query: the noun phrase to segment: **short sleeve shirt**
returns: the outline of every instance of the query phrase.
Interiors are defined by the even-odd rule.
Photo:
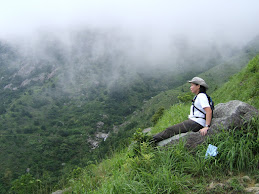
[[[195,108],[193,109],[193,105],[191,106],[190,111],[189,119],[190,119],[200,124],[200,125],[205,126],[206,123],[205,117],[206,112],[205,112],[204,108],[209,107],[210,107],[208,99],[205,93],[199,93],[196,98],[194,103],[195,107],[197,107],[199,110],[198,110]],[[200,109],[203,113],[202,113],[199,111]],[[197,118],[197,117],[201,117],[202,118]],[[192,111],[194,110],[194,112]]]

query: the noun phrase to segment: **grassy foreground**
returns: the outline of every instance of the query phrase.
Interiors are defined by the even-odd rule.
[[[208,140],[191,152],[184,147],[184,142],[164,148],[152,148],[147,142],[137,143],[139,146],[132,145],[127,149],[115,154],[111,159],[105,159],[102,163],[95,165],[91,165],[82,170],[81,174],[70,180],[72,193],[192,193],[229,192],[243,192],[245,185],[238,182],[242,175],[248,175],[253,178],[251,184],[259,181],[259,173],[258,166],[259,158],[258,152],[259,148],[258,139],[259,119],[255,118],[240,131],[233,130],[229,132],[223,130],[221,133]],[[209,143],[217,146],[219,152],[218,157],[205,159],[205,154]],[[209,185],[213,182],[227,182],[224,187],[209,188]]]
[[[89,193],[222,193],[243,193],[245,187],[259,183],[259,170],[258,166],[259,160],[259,118],[255,117],[243,126],[242,130],[238,131],[234,129],[229,131],[222,129],[221,133],[210,138],[203,144],[191,151],[184,147],[184,142],[164,148],[154,148],[144,141],[148,137],[140,132],[136,132],[134,137],[136,141],[131,144],[131,146],[116,153],[110,158],[105,160],[99,164],[92,164],[83,169],[76,169],[70,181],[69,190],[67,193]],[[258,90],[259,74],[259,55],[256,56],[241,72],[234,76],[221,88],[212,94],[212,96],[216,103],[225,102],[236,99],[241,100],[259,108]],[[178,104],[173,106],[165,112],[163,116],[152,129],[152,133],[156,133],[171,125],[186,119],[186,115],[188,115],[190,104]],[[217,145],[219,154],[215,157],[205,159],[205,154],[209,144]],[[249,175],[251,179],[247,181],[242,180],[243,175]],[[212,182],[219,182],[218,186],[213,186]]]

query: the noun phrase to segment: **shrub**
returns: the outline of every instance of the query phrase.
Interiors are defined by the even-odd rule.
[[[36,179],[30,174],[24,174],[26,175],[22,175],[19,179],[17,179],[12,183],[12,187],[11,190],[16,193],[18,194],[31,193],[37,193],[39,190],[41,186],[41,181],[37,179]]]
[[[179,101],[183,103],[187,102],[191,102],[191,101],[193,98],[193,94],[189,92],[187,93],[186,93],[178,95],[178,97],[177,97]]]
[[[133,135],[133,140],[134,142],[132,143],[130,148],[131,148],[132,153],[130,153],[132,157],[138,156],[142,154],[143,150],[142,149],[144,144],[149,144],[151,141],[152,137],[147,135],[146,133],[143,133],[141,129],[138,129]]]
[[[152,116],[151,122],[155,125],[162,116],[163,116],[165,108],[164,107],[160,107],[156,113]]]

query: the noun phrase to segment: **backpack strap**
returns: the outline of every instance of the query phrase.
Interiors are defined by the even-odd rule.
[[[205,117],[200,117],[194,116],[197,118],[201,118],[206,120],[206,113],[205,113],[194,105],[194,103],[197,97],[197,94],[192,101],[193,109],[193,116],[194,114],[194,108],[195,108],[199,111],[205,115]]]

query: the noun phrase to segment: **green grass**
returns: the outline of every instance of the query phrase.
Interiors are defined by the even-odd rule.
[[[214,99],[216,103],[223,103],[232,100],[240,100],[248,103],[254,106],[258,109],[259,107],[259,86],[258,88],[259,82],[259,55],[256,56],[256,57],[251,60],[248,64],[242,71],[235,75],[231,77],[230,81],[226,83],[220,88],[213,93],[212,96]]]
[[[259,53],[259,51],[256,45],[259,43],[257,39],[252,46],[246,49],[245,53],[243,51],[222,63],[212,68],[205,72],[194,76],[198,76],[204,79],[209,86],[208,94],[214,98],[216,104],[222,102],[221,97],[222,94],[225,95],[225,90],[221,90],[216,97],[212,94],[223,86],[222,85],[229,81],[230,77],[239,72],[244,68],[251,59]],[[138,126],[144,128],[152,126],[151,119],[150,119],[159,109],[159,108],[163,107],[167,110],[173,105],[179,102],[178,96],[189,94],[190,90],[190,86],[189,82],[171,90],[166,91],[159,94],[155,96],[146,102],[143,106],[141,110],[136,111],[136,113],[128,120],[132,123],[137,122]],[[232,91],[228,89],[228,93],[231,95]],[[193,78],[190,74],[189,79]],[[227,99],[233,99],[232,97]],[[246,101],[246,99],[242,101]]]
[[[185,146],[185,142],[181,141],[177,144],[164,147],[152,147],[147,140],[149,139],[147,135],[137,131],[131,141],[132,143],[129,147],[122,149],[117,148],[115,152],[108,158],[99,163],[94,164],[90,164],[84,168],[78,168],[73,171],[68,179],[68,184],[63,188],[70,188],[66,193],[94,193],[98,194],[107,193],[153,193],[223,193],[244,192],[244,188],[238,179],[233,179],[230,183],[226,183],[229,178],[236,177],[246,173],[252,177],[253,181],[258,183],[259,143],[259,119],[257,115],[250,121],[244,124],[241,130],[234,129],[229,131],[223,129],[220,133],[209,138],[202,144],[190,151]],[[250,104],[258,108],[259,103],[258,94],[258,68],[259,54],[239,73],[234,76],[220,88],[210,95],[216,103],[225,102],[232,100],[241,100]],[[190,109],[190,103],[178,103],[163,112],[163,116],[159,119],[149,135],[159,132],[172,125],[187,119]],[[215,157],[205,158],[206,151],[209,144],[217,146],[219,154]],[[210,182],[220,182],[225,184],[224,188],[209,189]],[[159,103],[156,107],[163,107]],[[172,97],[167,93],[168,99]]]
[[[249,171],[254,171],[258,170],[259,154],[258,156],[259,150],[259,118],[255,117],[248,122],[243,125],[241,129],[233,129],[229,131],[224,131],[224,130],[220,133],[216,135],[210,140],[211,144],[216,145],[218,148],[219,153],[220,153],[218,157],[218,161],[222,161],[223,166],[220,168],[226,169],[230,169],[230,172],[234,170],[239,172],[248,170]]]
[[[204,72],[195,65],[195,71],[178,74],[168,71],[163,78],[159,77],[162,72],[150,70],[150,75],[139,74],[133,84],[127,85],[121,78],[115,85],[119,87],[106,88],[106,79],[100,79],[100,84],[95,84],[85,76],[86,71],[81,71],[78,78],[83,85],[79,84],[75,88],[68,80],[65,88],[57,80],[63,76],[60,68],[60,77],[55,77],[43,83],[36,83],[14,91],[4,89],[1,96],[4,104],[0,106],[1,117],[0,121],[2,149],[2,156],[1,168],[3,172],[0,176],[0,190],[2,191],[14,184],[12,180],[17,178],[17,189],[26,177],[19,176],[24,173],[26,168],[31,168],[30,173],[42,181],[41,185],[49,184],[48,188],[54,187],[54,183],[63,188],[67,181],[68,172],[77,165],[83,166],[88,165],[84,170],[79,168],[74,170],[70,177],[72,187],[79,193],[85,192],[100,193],[119,193],[123,192],[130,193],[163,193],[193,191],[203,191],[207,183],[203,176],[210,176],[214,166],[205,166],[204,155],[206,145],[195,151],[201,155],[194,155],[185,150],[182,144],[178,147],[166,150],[151,150],[140,142],[134,144],[127,150],[120,148],[119,144],[127,144],[134,131],[139,127],[143,128],[152,126],[151,118],[162,106],[167,110],[162,118],[158,115],[160,119],[152,129],[153,134],[163,130],[167,127],[185,120],[189,112],[189,104],[176,104],[182,99],[186,100],[190,90],[186,80],[194,76],[195,72]],[[253,60],[243,74],[232,78],[230,84],[216,94],[214,99],[217,103],[227,101],[231,99],[240,99],[258,107],[258,91],[256,87],[258,83],[258,58]],[[251,47],[247,48],[231,59],[199,75],[209,84],[211,93],[228,81],[230,76],[239,71],[258,51],[258,42]],[[225,164],[226,168],[246,170],[244,166],[252,156],[249,150],[251,146],[243,138],[240,144],[233,137],[229,143],[222,142],[222,147],[232,145],[231,149],[222,156],[222,160],[231,155],[229,163]],[[107,140],[101,143],[99,149],[91,150],[86,140],[95,133],[96,123],[101,120],[105,122],[103,130],[107,131],[124,122],[125,126],[120,128],[118,133],[111,134]],[[1,83],[3,87],[11,82],[13,71],[2,67],[4,77],[10,79],[3,79]],[[111,156],[113,157],[95,165],[91,164],[101,160],[112,149],[124,150]],[[50,65],[44,69],[39,69],[30,78],[41,72],[52,72]],[[135,120],[124,117],[136,109]],[[17,86],[22,79],[16,76],[13,84]],[[165,90],[166,88],[176,88],[162,93],[156,96],[157,92]],[[150,99],[145,101],[144,106],[140,109],[143,99]],[[95,70],[102,70],[101,62]],[[243,154],[237,157],[235,153],[239,152]],[[182,86],[176,87],[182,83],[187,83]],[[115,108],[114,103],[120,104]],[[8,162],[4,159],[8,155]],[[35,183],[33,176],[31,182]]]
[[[158,132],[162,131],[166,128],[173,125],[181,122],[187,119],[188,119],[188,115],[190,111],[190,104],[178,103],[180,104],[173,105],[170,109],[165,111],[163,116],[152,129],[151,133],[154,134],[158,133]]]
[[[115,153],[113,157],[105,160],[101,164],[90,165],[84,169],[79,177],[70,179],[72,193],[207,193],[208,185],[213,181],[224,180],[230,177],[229,172],[236,175],[240,173],[248,173],[254,177],[259,173],[258,166],[259,159],[258,154],[258,133],[259,119],[257,117],[244,126],[243,130],[226,132],[225,130],[209,139],[203,144],[199,146],[192,153],[184,147],[185,143],[182,141],[178,144],[165,147],[154,148],[146,142],[141,142],[141,152],[137,155],[130,154],[131,150],[124,150],[119,153]],[[206,150],[209,143],[217,144],[219,153],[217,157],[213,157],[205,159]],[[243,187],[239,186],[233,187],[232,181],[226,189],[223,189],[224,192],[238,190],[243,193]]]
[[[114,153],[113,157],[105,160],[99,164],[87,166],[79,176],[70,179],[71,190],[75,193],[209,193],[208,186],[212,181],[224,183],[226,187],[212,190],[214,192],[244,192],[244,187],[240,185],[237,179],[230,181],[227,185],[226,180],[235,175],[248,174],[258,181],[258,177],[256,177],[259,173],[258,165],[259,161],[259,137],[258,133],[259,129],[259,118],[255,116],[252,120],[244,124],[241,130],[234,129],[229,131],[222,129],[221,133],[209,138],[206,142],[198,146],[191,152],[185,148],[185,142],[181,141],[177,144],[166,147],[153,148],[149,143],[144,141],[145,134],[135,133],[142,138],[134,138],[141,141],[133,141],[132,145],[118,153]],[[224,86],[212,94],[213,99],[218,103],[236,99],[252,104],[258,108],[258,66],[259,54],[239,73],[231,78]],[[171,108],[165,111],[163,115],[152,129],[151,134],[154,134],[163,130],[169,126],[180,122],[186,119],[190,108],[189,104],[180,103],[172,106]],[[217,145],[219,154],[215,157],[205,159],[206,150],[209,144]],[[138,152],[134,152],[132,148],[137,144]]]

